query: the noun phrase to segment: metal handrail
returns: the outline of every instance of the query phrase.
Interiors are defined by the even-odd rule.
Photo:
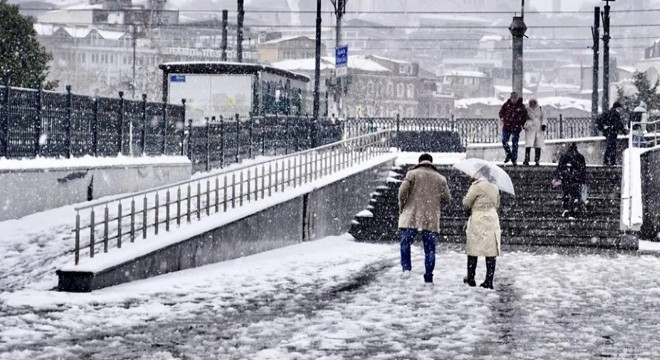
[[[274,157],[256,162],[247,165],[236,167],[192,180],[184,180],[166,185],[134,193],[121,197],[99,202],[95,202],[74,208],[75,211],[78,211],[100,206],[114,202],[128,199],[147,194],[149,193],[183,185],[219,176],[231,172],[237,172],[247,168],[264,164],[274,161],[284,159],[302,154],[321,151],[330,147],[353,140],[361,139],[381,133],[392,132],[388,129],[375,133],[363,135],[350,139],[340,141],[315,148],[306,150],[300,152]]]
[[[629,134],[629,147],[647,147],[649,143],[646,140],[646,136],[653,133],[653,146],[657,146],[659,142],[659,136],[658,129],[660,126],[660,120],[656,120],[654,121],[631,121],[630,125]],[[645,146],[639,146],[643,140]],[[633,136],[639,136],[639,139],[634,139]],[[649,131],[650,126],[654,131]],[[634,129],[638,127],[639,130]],[[637,134],[636,131],[640,131]]]
[[[287,187],[297,187],[388,152],[390,148],[391,130],[384,130],[312,149],[278,157],[239,167],[220,173],[209,175],[193,180],[187,180],[136,193],[119,198],[76,208],[75,230],[75,265],[80,262],[81,241],[85,242],[84,247],[89,248],[89,257],[93,258],[97,251],[107,253],[110,248],[110,241],[116,242],[116,247],[121,249],[123,240],[128,239],[132,242],[139,237],[146,239],[150,233],[157,236],[162,224],[168,232],[172,224],[180,225],[183,220],[190,222],[201,219],[202,215],[209,216],[213,213],[226,212],[230,208],[240,207],[246,202],[256,201],[272,196],[273,192],[284,192]],[[101,216],[97,218],[97,208]],[[81,224],[84,216],[85,223]]]
[[[658,146],[658,141],[659,137],[658,130],[658,125],[660,124],[660,120],[656,120],[654,121],[631,121],[628,136],[628,194],[627,198],[628,204],[628,229],[633,231],[633,216],[632,212],[633,194],[632,195],[633,187],[632,183],[633,177],[632,169],[633,153],[632,148],[648,147],[651,143],[645,139],[648,134],[653,134],[653,139],[652,143],[654,147]],[[652,127],[653,131],[649,131],[649,127]]]

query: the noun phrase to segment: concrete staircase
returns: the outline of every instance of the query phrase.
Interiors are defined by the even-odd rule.
[[[621,186],[621,167],[588,167],[589,197],[587,207],[588,217],[574,220],[561,217],[562,210],[561,189],[551,189],[550,182],[557,167],[553,166],[527,167],[520,166],[516,168],[509,166],[504,168],[511,177],[516,191],[516,197],[501,192],[500,220],[502,229],[502,244],[515,245],[570,246],[611,248],[620,249],[637,249],[637,242],[624,237],[619,229]],[[373,193],[367,210],[357,214],[349,232],[359,241],[372,242],[399,242],[399,235],[397,227],[398,215],[397,195],[400,182],[412,166],[392,168],[391,176],[386,185],[381,186]],[[464,243],[467,214],[461,203],[470,185],[469,178],[461,172],[448,166],[438,166],[440,172],[447,177],[454,202],[443,210],[441,222],[440,242],[451,243]]]

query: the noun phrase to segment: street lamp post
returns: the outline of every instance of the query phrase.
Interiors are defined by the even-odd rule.
[[[243,43],[242,45],[243,39],[243,25],[245,13],[244,10],[244,0],[238,0],[238,5],[237,28],[237,43],[236,47],[237,51],[237,62],[242,63],[243,61]]]
[[[603,18],[603,91],[602,108],[605,112],[609,107],[609,81],[610,61],[609,52],[610,30],[610,7],[609,2],[614,0],[602,0],[606,2],[606,4],[604,7]]]
[[[513,51],[512,62],[512,91],[517,92],[521,97],[523,94],[523,79],[524,75],[523,62],[523,38],[527,29],[527,28],[524,22],[524,0],[522,0],[522,7],[521,16],[514,16],[509,29],[512,36],[512,47]]]
[[[316,128],[319,120],[320,100],[320,72],[321,50],[321,25],[322,21],[321,14],[321,0],[317,0],[316,35],[315,69],[315,77],[313,99],[313,121],[311,139],[312,143],[312,147],[316,147]]]
[[[133,50],[132,71],[132,81],[131,85],[132,95],[132,99],[135,99],[136,77],[136,46],[137,28],[135,23],[132,23],[132,46]]]
[[[599,46],[600,8],[595,6],[594,13],[594,27],[592,28],[593,44],[593,57],[592,80],[592,135],[597,135],[597,127],[596,120],[598,116],[598,104],[599,82],[598,78],[599,70]],[[606,111],[605,107],[602,111]]]
[[[346,11],[346,7],[348,0],[331,0],[335,10],[336,20],[336,49],[342,45],[342,20],[344,15]],[[338,115],[341,117],[342,105],[341,96],[344,89],[346,85],[343,77],[336,77],[336,83],[334,83],[335,96],[335,100],[337,104]]]

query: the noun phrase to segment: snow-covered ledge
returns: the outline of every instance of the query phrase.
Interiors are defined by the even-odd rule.
[[[185,157],[180,156],[130,157],[96,157],[86,156],[81,158],[63,159],[43,158],[19,160],[11,159],[0,159],[0,199],[2,199],[0,215],[0,221],[18,218],[41,211],[111,195],[139,191],[186,179],[191,176],[191,162]]]

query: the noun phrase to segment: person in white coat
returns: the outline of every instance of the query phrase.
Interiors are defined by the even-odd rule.
[[[544,133],[547,128],[547,120],[543,110],[535,98],[530,99],[527,107],[528,119],[525,124],[524,128],[525,132],[525,157],[522,165],[529,166],[531,149],[535,148],[535,165],[539,166],[542,148],[544,147]]]
[[[466,233],[467,274],[463,281],[470,286],[476,286],[475,275],[478,257],[482,256],[486,258],[486,280],[479,286],[492,290],[496,264],[496,257],[500,255],[501,235],[499,216],[497,210],[500,205],[500,198],[499,189],[491,182],[494,182],[487,168],[483,168],[471,178],[472,184],[462,202],[463,206],[471,211],[467,224]]]
[[[647,105],[644,101],[640,101],[640,104],[633,111],[630,118],[631,123],[633,147],[646,147],[648,143],[645,137],[646,124],[648,121]],[[632,122],[642,122],[643,124],[632,125]]]

